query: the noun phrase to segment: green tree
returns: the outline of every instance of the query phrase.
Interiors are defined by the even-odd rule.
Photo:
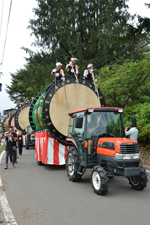
[[[101,69],[98,76],[97,75],[98,81],[98,85],[100,88],[105,97],[106,102],[108,107],[109,106],[114,106],[123,107],[123,108],[128,105],[132,106],[134,103],[132,99],[132,96],[136,96],[142,86],[149,80],[150,76],[150,61],[147,59],[143,59],[137,62],[133,61],[127,61],[123,64],[122,65],[118,64],[116,64]]]
[[[141,58],[141,54],[136,51],[136,55],[133,51],[141,38],[146,38],[146,35],[144,31],[144,24],[140,27],[135,28],[131,23],[135,16],[130,17],[128,10],[127,0],[86,0],[38,0],[38,8],[34,8],[35,19],[30,20],[29,28],[32,30],[32,34],[36,37],[35,45],[41,46],[49,51],[49,53],[53,55],[55,61],[60,61],[64,64],[69,63],[71,55],[76,55],[76,57],[80,59],[78,63],[82,71],[91,60],[98,69],[105,65],[109,64],[121,57],[126,57],[126,53],[130,51],[131,52],[130,57]]]
[[[123,118],[125,125],[125,126],[129,126],[131,122],[130,116],[134,115],[135,116],[136,116],[137,125],[138,133],[138,142],[143,144],[144,146],[149,145],[150,145],[150,103],[146,103],[142,104],[140,103],[136,105],[135,105],[132,107],[126,107],[124,111],[125,112],[125,116]]]

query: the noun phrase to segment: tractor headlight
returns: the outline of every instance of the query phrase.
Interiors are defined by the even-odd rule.
[[[140,153],[135,153],[137,154],[133,154],[133,159],[139,159],[140,157]]]
[[[123,113],[123,109],[121,108],[119,108],[118,111],[119,113]]]
[[[94,112],[94,109],[92,108],[88,108],[88,113],[90,113]]]
[[[123,158],[123,154],[115,153],[115,159],[122,160]]]
[[[125,160],[136,159],[140,159],[140,153],[130,154],[125,154],[115,153],[115,159],[120,160]]]

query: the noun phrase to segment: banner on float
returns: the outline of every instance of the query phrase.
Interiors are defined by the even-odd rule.
[[[63,145],[56,140],[46,131],[41,131],[43,132],[36,132],[35,135],[35,156],[37,161],[40,161],[45,164],[56,165],[63,165],[66,163],[66,159],[67,147]]]

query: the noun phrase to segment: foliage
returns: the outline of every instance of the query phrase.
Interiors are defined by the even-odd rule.
[[[150,103],[146,103],[142,104],[140,103],[131,107],[126,107],[124,111],[126,116],[123,117],[123,118],[125,125],[125,126],[129,126],[131,123],[131,121],[130,116],[132,115],[136,116],[137,126],[138,132],[139,130],[138,137],[138,142],[141,143],[146,146],[146,145],[150,145]]]
[[[138,17],[139,24],[135,27],[131,24],[135,17],[129,14],[128,9],[127,0],[117,0],[113,1],[107,0],[96,0],[92,1],[88,0],[37,0],[38,4],[38,7],[33,9],[36,18],[29,21],[29,28],[36,39],[34,44],[41,47],[42,51],[37,53],[35,53],[28,49],[22,48],[30,55],[27,59],[27,64],[23,69],[19,70],[14,74],[11,74],[12,78],[12,82],[10,86],[7,86],[7,91],[12,101],[22,100],[23,96],[30,98],[37,95],[41,92],[43,92],[45,88],[53,79],[50,75],[52,69],[55,68],[55,63],[59,61],[63,64],[63,68],[65,72],[65,65],[69,62],[72,55],[75,55],[79,60],[77,64],[79,65],[79,70],[82,74],[88,63],[92,62],[96,68],[100,68],[105,65],[112,64],[117,61],[117,66],[124,62],[119,60],[120,59],[132,58],[135,60],[145,58],[149,55],[149,50],[147,37],[149,32],[149,19],[147,18]],[[113,103],[120,102],[120,99],[113,100],[108,98],[108,93],[105,94],[109,105],[111,100]],[[123,106],[133,100],[127,96],[127,99],[122,99]],[[118,91],[118,87],[114,92],[114,95]],[[144,45],[144,48],[138,48]],[[121,91],[119,87],[119,96]],[[111,73],[109,78],[112,78]],[[146,96],[142,101],[147,98]],[[116,66],[115,64],[112,68]]]
[[[131,16],[128,11],[128,6],[127,4],[128,0],[117,0],[113,1],[107,0],[77,0],[37,0],[38,4],[38,8],[34,8],[35,19],[30,20],[30,24],[28,28],[32,30],[32,35],[35,35],[36,39],[34,44],[48,50],[53,57],[54,62],[60,61],[64,64],[69,63],[71,55],[75,55],[79,60],[78,62],[80,71],[83,71],[88,63],[92,61],[96,68],[100,68],[105,65],[112,63],[122,57],[127,58],[129,57],[128,53],[130,52],[130,57],[137,59],[141,59],[143,55],[143,52],[135,50],[141,40],[143,45],[143,37],[145,41],[146,39],[150,23],[148,17],[147,20],[140,17],[141,23],[135,27],[131,24],[135,17],[135,15]]]
[[[0,147],[0,152],[4,150],[6,148],[6,144],[2,145]]]
[[[97,77],[98,81],[98,85],[100,88],[105,97],[106,102],[108,107],[109,106],[114,106],[123,107],[123,108],[127,105],[131,105],[131,107],[134,103],[132,99],[132,96],[137,94],[142,85],[144,85],[146,81],[150,78],[150,61],[147,59],[143,59],[139,61],[130,61],[128,60],[124,63],[122,65],[116,64],[101,69]]]

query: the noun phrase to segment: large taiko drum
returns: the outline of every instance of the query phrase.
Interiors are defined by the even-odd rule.
[[[43,119],[43,105],[45,97],[45,92],[36,97],[31,105],[29,112],[29,118],[30,124],[32,128],[34,131],[38,131],[45,130],[46,128],[45,123]]]
[[[105,102],[101,92],[99,88],[96,88],[93,84],[88,81],[78,78],[78,82],[73,78],[66,78],[65,82],[61,82],[56,83],[56,88],[54,84],[52,85],[45,95],[45,99],[43,103],[43,119],[48,130],[51,135],[57,140],[63,144],[67,145],[66,141],[68,130],[69,118],[68,113],[74,110],[81,109],[79,108],[96,107],[103,107],[105,106]]]
[[[2,126],[3,131],[6,132],[8,131],[10,126],[9,125],[10,116],[6,117],[3,121]]]
[[[14,120],[15,111],[11,112],[3,121],[2,128],[4,132],[8,131],[10,127],[15,127],[15,118]]]
[[[27,131],[27,126],[31,125],[30,124],[29,119],[29,110],[31,105],[30,103],[26,103],[25,105],[18,107],[20,108],[16,111],[15,115],[14,119],[15,117],[16,128],[23,131],[23,133],[26,133]]]

